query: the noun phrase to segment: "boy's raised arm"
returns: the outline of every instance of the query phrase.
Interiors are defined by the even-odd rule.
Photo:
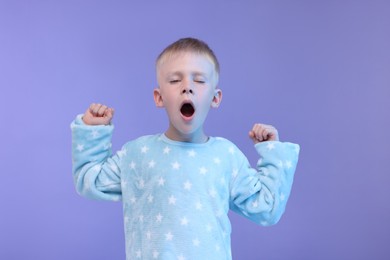
[[[240,170],[238,171],[231,187],[231,209],[261,225],[272,225],[279,221],[285,209],[287,201],[291,191],[295,169],[298,161],[299,145],[286,142],[279,142],[278,132],[273,126],[262,124],[255,124],[249,134],[255,145],[255,147],[260,157],[256,168],[252,168],[247,160],[245,159]]]
[[[121,199],[120,156],[116,155],[112,156],[111,143],[112,132],[114,127],[110,124],[113,117],[114,110],[104,105],[98,104],[92,104],[86,111],[84,115],[80,115],[71,123],[72,135],[72,140],[73,176],[76,189],[83,196],[95,199],[112,200],[116,201]]]

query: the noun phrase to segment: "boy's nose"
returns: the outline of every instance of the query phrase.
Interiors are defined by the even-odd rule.
[[[185,88],[182,90],[182,94],[193,94],[193,90],[190,88]]]

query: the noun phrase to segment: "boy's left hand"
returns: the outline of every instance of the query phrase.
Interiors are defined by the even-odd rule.
[[[255,124],[252,129],[252,130],[249,131],[249,136],[253,141],[255,144],[260,142],[269,141],[279,141],[279,139],[278,132],[276,128],[270,125],[262,124]]]

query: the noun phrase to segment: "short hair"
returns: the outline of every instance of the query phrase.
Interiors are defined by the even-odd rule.
[[[198,54],[207,55],[211,59],[214,64],[215,70],[219,76],[219,69],[220,71],[219,63],[216,56],[213,51],[204,41],[194,38],[189,37],[187,38],[182,38],[176,41],[165,48],[159,55],[156,60],[156,66],[158,66],[160,62],[166,58],[171,56],[180,52],[193,52]]]

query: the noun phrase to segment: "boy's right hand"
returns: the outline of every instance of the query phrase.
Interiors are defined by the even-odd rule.
[[[101,104],[96,104],[94,103],[90,105],[90,106],[86,111],[82,118],[83,122],[88,125],[106,125],[110,124],[114,114],[114,109]]]

